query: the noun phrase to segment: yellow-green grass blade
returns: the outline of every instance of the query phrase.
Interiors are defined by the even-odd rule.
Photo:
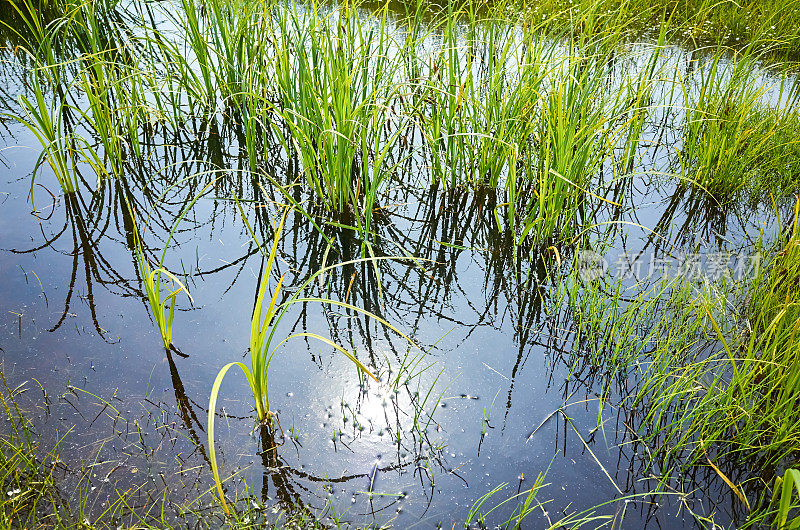
[[[217,488],[218,495],[224,510],[227,514],[231,513],[224,496],[216,455],[215,446],[215,429],[214,425],[216,405],[221,384],[228,370],[237,365],[243,372],[255,394],[254,383],[252,375],[246,365],[240,362],[231,362],[224,366],[219,372],[213,384],[210,396],[208,414],[208,428],[209,459],[211,464],[213,477]],[[257,411],[260,407],[260,403],[256,400]]]
[[[352,310],[374,319],[396,333],[408,342],[414,347],[421,350],[421,347],[414,342],[411,338],[386,320],[368,310],[347,303],[329,299],[314,297],[310,297],[306,298],[297,298],[290,300],[285,303],[287,305],[294,303],[316,302],[318,303],[335,305],[343,308]]]

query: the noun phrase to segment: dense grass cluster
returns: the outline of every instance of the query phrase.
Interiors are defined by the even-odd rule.
[[[753,64],[758,58],[746,51],[735,55],[727,68],[722,66],[720,57],[715,57],[701,68],[696,90],[684,95],[688,103],[682,153],[683,169],[685,175],[692,183],[717,197],[730,198],[743,187],[753,189],[762,187],[776,191],[785,190],[788,183],[796,182],[800,171],[798,164],[798,142],[795,134],[798,123],[796,86],[779,85],[770,99],[778,102],[778,106],[766,106],[763,99],[771,86],[755,82],[753,75],[756,70]]]
[[[702,462],[712,446],[719,458],[774,469],[794,457],[800,434],[800,421],[795,404],[797,394],[797,335],[798,331],[797,300],[797,217],[779,240],[774,260],[761,264],[755,277],[742,283],[710,284],[698,287],[685,282],[661,283],[655,295],[628,304],[621,314],[636,313],[648,333],[642,342],[633,341],[645,350],[626,351],[620,358],[637,372],[642,381],[632,393],[630,405],[645,413],[644,423],[665,468]],[[624,329],[635,329],[634,324],[622,319]],[[601,349],[606,356],[615,351],[606,345]],[[620,333],[610,333],[609,338],[620,338]],[[604,336],[598,329],[593,335]],[[658,311],[650,310],[657,303]]]
[[[652,468],[659,470],[664,491],[676,491],[684,477],[706,467],[728,484],[733,500],[751,514],[743,528],[759,527],[773,521],[778,510],[787,513],[794,500],[794,482],[771,484],[772,477],[780,477],[786,467],[795,465],[800,437],[800,416],[798,412],[798,338],[800,319],[798,312],[798,216],[800,201],[782,232],[772,244],[757,243],[752,274],[736,281],[730,276],[717,281],[687,281],[679,276],[632,284],[606,275],[590,283],[580,281],[577,274],[568,275],[558,293],[568,310],[559,326],[572,330],[570,362],[577,377],[600,377],[608,394],[620,394],[628,424],[638,426],[630,441],[643,450]],[[598,414],[601,422],[608,412],[602,405]],[[785,478],[793,482],[793,471],[788,471]],[[727,476],[734,469],[738,478]],[[783,501],[776,500],[782,491]]]
[[[289,164],[301,184],[329,211],[349,214],[366,233],[385,189],[416,174],[418,183],[447,187],[490,187],[502,190],[506,200],[496,209],[498,229],[537,241],[573,235],[599,203],[613,204],[622,178],[639,169],[638,162],[651,144],[652,120],[671,116],[682,138],[668,168],[680,178],[723,198],[756,182],[779,182],[775,189],[793,190],[796,180],[797,85],[783,73],[773,82],[759,66],[758,46],[751,45],[728,61],[726,48],[711,50],[686,77],[664,52],[675,30],[662,22],[655,44],[620,52],[620,45],[632,36],[621,16],[587,8],[580,12],[580,33],[557,32],[553,21],[518,25],[493,11],[451,7],[431,19],[421,2],[405,19],[383,9],[373,16],[357,6],[289,5],[214,1],[204,5],[185,0],[177,10],[138,5],[125,10],[109,3],[69,3],[64,14],[45,25],[31,4],[14,4],[25,24],[16,35],[26,45],[18,53],[27,66],[29,94],[21,94],[15,116],[35,134],[43,147],[36,173],[48,166],[66,193],[75,191],[89,170],[99,179],[124,176],[126,163],[149,155],[144,149],[155,135],[218,122],[230,125],[248,164],[243,169],[257,178],[276,178],[276,166]]]
[[[534,21],[552,18],[577,31],[582,31],[580,23],[583,14],[589,11],[597,11],[619,19],[632,31],[648,34],[665,20],[676,30],[674,40],[692,47],[703,46],[728,46],[736,48],[755,43],[773,60],[797,61],[800,56],[800,35],[797,30],[800,19],[800,8],[790,0],[771,2],[752,0],[746,2],[701,0],[660,0],[653,2],[644,2],[640,0],[548,0],[524,7],[527,17]]]

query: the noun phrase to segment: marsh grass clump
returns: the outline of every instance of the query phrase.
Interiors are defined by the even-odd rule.
[[[415,71],[419,74],[412,82],[413,106],[406,111],[412,115],[423,136],[430,161],[431,181],[447,188],[459,186],[496,188],[506,181],[513,181],[521,160],[529,154],[544,81],[548,71],[548,64],[556,46],[555,41],[542,39],[537,33],[538,27],[526,28],[521,35],[504,20],[492,17],[482,18],[474,8],[457,10],[449,3],[447,12],[430,37],[436,41],[436,49],[417,64]]]
[[[160,334],[164,346],[166,350],[174,349],[172,334],[177,297],[181,292],[185,292],[191,298],[184,284],[173,274],[160,264],[157,268],[152,268],[141,244],[138,234],[135,234],[138,271],[141,277],[148,304]]]
[[[784,458],[795,455],[800,435],[800,416],[797,405],[797,398],[800,392],[800,281],[800,201],[796,206],[790,229],[779,241],[779,249],[769,267],[761,271],[751,291],[746,312],[750,329],[748,340],[740,340],[738,346],[745,357],[742,367],[742,387],[759,392],[753,404],[754,414],[746,424],[753,441],[747,440],[752,447],[759,447],[768,462],[778,464]]]
[[[530,117],[534,115],[539,86],[544,75],[544,51],[549,46],[536,37],[533,30],[527,30],[522,40],[505,21],[481,14],[470,3],[458,8],[449,2],[446,11],[437,16],[430,33],[417,36],[413,46],[419,46],[428,39],[435,44],[431,52],[412,56],[411,96],[406,112],[412,116],[424,139],[426,155],[429,159],[431,181],[444,187],[497,187],[503,179],[515,171],[520,154],[526,150],[532,130]]]
[[[783,197],[797,192],[800,187],[800,109],[795,108],[777,109],[767,109],[755,110],[766,115],[761,122],[774,123],[774,130],[764,148],[763,157],[759,165],[760,169],[755,175],[753,189],[753,194],[758,196],[760,191],[767,191],[778,197]]]
[[[132,234],[135,257],[136,271],[141,280],[151,315],[157,326],[164,346],[167,351],[174,351],[185,357],[174,345],[172,339],[173,324],[177,301],[177,297],[181,292],[185,292],[191,302],[192,298],[184,284],[178,277],[167,269],[164,264],[173,236],[184,217],[204,194],[213,187],[220,178],[216,178],[199,191],[192,199],[187,202],[177,217],[169,232],[159,259],[155,268],[147,255],[142,236],[136,221],[136,211],[126,196],[124,206],[127,210],[127,216]],[[188,180],[196,180],[193,176]]]
[[[796,133],[798,124],[796,101],[790,80],[783,76],[775,94],[769,94],[772,85],[760,78],[766,74],[757,67],[758,55],[751,52],[733,56],[732,63],[724,62],[722,53],[718,52],[696,72],[697,86],[684,87],[684,98],[688,103],[684,125],[683,144],[680,158],[683,178],[719,199],[728,200],[744,189],[752,191],[760,185],[767,185],[771,190],[780,189],[795,179],[798,171]],[[769,105],[765,100],[768,94],[779,102],[777,107]]]
[[[499,230],[509,230],[518,242],[562,239],[581,225],[584,205],[606,193],[599,178],[603,164],[614,159],[616,145],[623,134],[628,134],[627,166],[631,165],[646,113],[643,109],[652,89],[651,79],[658,56],[655,52],[643,73],[638,76],[637,100],[625,101],[608,88],[613,74],[608,64],[620,35],[591,17],[586,21],[597,33],[575,39],[566,32],[550,37],[543,37],[543,25],[536,23],[517,29],[493,14],[484,15],[468,3],[459,10],[450,3],[429,37],[433,49],[424,55],[412,47],[411,94],[406,100],[406,113],[412,117],[422,136],[432,183],[447,188],[503,188],[507,200],[493,209]],[[637,104],[633,118],[623,118]]]
[[[688,108],[686,113],[683,146],[681,153],[682,173],[692,184],[718,197],[730,197],[745,185],[748,171],[752,170],[763,142],[769,141],[772,124],[763,121],[751,110],[758,105],[767,87],[754,83],[755,65],[753,57],[738,59],[729,72],[721,54],[716,54],[709,63],[700,68],[698,86],[684,88]]]
[[[604,65],[604,54],[598,49],[573,48],[567,57],[555,61],[544,83],[544,90],[537,113],[540,117],[532,133],[532,147],[530,155],[525,157],[514,179],[510,179],[506,187],[511,195],[507,219],[510,225],[516,227],[518,240],[522,241],[527,237],[535,241],[543,241],[549,238],[560,240],[574,233],[583,223],[592,219],[591,206],[598,203],[618,204],[613,200],[604,198],[608,181],[604,182],[602,170],[604,164],[613,162],[616,143],[625,126],[620,119],[624,111],[615,98],[611,97],[606,88],[609,73]]]
[[[537,132],[538,146],[532,174],[537,184],[537,207],[527,211],[526,230],[535,230],[545,236],[557,231],[568,234],[576,225],[578,210],[591,179],[609,153],[607,128],[608,124],[602,89],[604,76],[602,66],[599,71],[588,65],[601,66],[592,59],[578,56],[569,58],[557,66],[548,88],[543,105],[543,116]]]
[[[527,4],[521,7],[526,18],[535,22],[547,21],[549,26],[556,28],[570,27],[574,33],[581,33],[587,14],[594,14],[596,18],[608,21],[626,34],[626,39],[633,40],[653,33],[653,28],[665,22],[670,26],[670,41],[690,47],[713,46],[739,47],[752,45],[764,52],[771,62],[793,62],[800,56],[800,7],[791,0],[779,0],[773,3],[762,0],[750,0],[744,3],[729,0],[717,1],[661,0],[654,2],[645,2],[641,0],[573,0],[547,0],[534,4]]]
[[[87,145],[87,153],[82,157],[90,164],[100,179],[110,176],[117,178],[123,177],[125,158],[130,154],[141,155],[140,142],[143,109],[146,105],[137,63],[133,56],[135,49],[129,49],[125,43],[123,31],[102,7],[91,2],[83,2],[72,12],[67,26],[74,39],[76,49],[80,51],[73,89],[82,92],[85,100],[75,104],[75,113],[83,119],[81,124],[98,143],[97,147]]]
[[[751,294],[748,299],[746,311],[749,316],[754,333],[764,333],[777,316],[786,311],[794,311],[800,300],[800,233],[796,214],[794,219],[789,228],[787,236],[782,237],[778,245],[778,250],[770,267],[764,269],[756,280]],[[788,322],[794,320],[789,317]]]
[[[404,128],[404,119],[389,112],[400,89],[397,76],[399,65],[389,27],[386,8],[368,21],[359,12],[358,7],[347,3],[329,12],[315,3],[305,10],[294,4],[274,9],[275,26],[271,29],[275,44],[275,78],[279,103],[274,109],[281,122],[274,125],[278,138],[287,152],[296,154],[302,165],[303,179],[308,187],[328,210],[335,212],[352,211],[370,213],[391,168],[389,156]]]
[[[628,373],[640,360],[661,343],[665,336],[672,335],[671,340],[676,344],[682,342],[689,346],[693,343],[692,334],[697,328],[691,324],[691,312],[677,310],[685,300],[686,294],[675,279],[666,278],[650,286],[627,286],[621,281],[613,281],[605,277],[589,282],[583,281],[573,272],[565,281],[562,287],[573,333],[572,365],[575,370],[590,365],[611,376]],[[675,335],[673,330],[680,323],[681,334]]]
[[[274,50],[267,40],[270,34],[268,15],[273,7],[265,3],[219,0],[200,2],[193,0],[182,0],[179,10],[167,10],[166,15],[185,35],[184,39],[175,40],[153,27],[157,46],[153,51],[170,67],[171,81],[176,83],[181,103],[187,105],[187,114],[209,118],[216,113],[223,112],[236,119],[245,119],[246,102],[251,98],[265,98],[264,85],[269,55]]]
[[[798,342],[800,338],[800,301],[797,297],[800,278],[799,202],[789,229],[779,240],[774,258],[767,265],[758,267],[754,280],[740,284],[707,284],[700,290],[689,284],[670,295],[674,325],[662,332],[650,346],[647,360],[641,364],[637,389],[630,397],[630,405],[642,414],[641,436],[649,445],[652,459],[664,470],[684,471],[694,465],[710,465],[744,504],[750,507],[745,495],[746,485],[735,484],[725,475],[724,466],[756,465],[769,479],[797,457],[800,429],[797,401],[800,379],[798,368]],[[758,505],[769,500],[759,498]]]
[[[133,54],[126,46],[120,18],[112,6],[102,2],[81,1],[67,4],[64,11],[48,22],[41,19],[35,5],[27,1],[11,4],[25,23],[22,28],[14,30],[23,43],[15,53],[26,74],[24,83],[29,89],[18,97],[19,112],[11,116],[23,124],[39,141],[43,150],[33,170],[33,181],[44,163],[51,168],[64,193],[75,193],[81,179],[80,168],[88,167],[96,173],[98,181],[109,176],[122,177],[126,153],[140,155],[141,121],[142,110],[146,105],[143,87]]]
[[[32,189],[41,166],[45,163],[49,166],[64,194],[71,194],[77,190],[78,180],[75,170],[75,162],[76,154],[73,141],[73,135],[67,131],[64,122],[64,116],[67,109],[67,105],[63,98],[63,92],[58,92],[48,101],[38,72],[34,72],[30,79],[33,95],[33,100],[24,95],[19,96],[19,103],[23,110],[24,116],[17,115],[11,116],[21,123],[34,135],[41,145],[42,151],[36,162],[32,175],[31,184]]]

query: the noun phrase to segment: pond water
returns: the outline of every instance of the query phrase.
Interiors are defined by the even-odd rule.
[[[477,498],[506,482],[502,499],[530,487],[540,473],[550,485],[542,491],[551,520],[621,496],[652,491],[654,478],[642,473],[643,459],[625,426],[626,411],[614,411],[596,430],[600,387],[592,373],[574,374],[566,355],[570,329],[554,330],[546,313],[560,310],[535,289],[517,287],[513,248],[493,234],[485,195],[397,190],[396,202],[380,222],[380,253],[392,256],[398,243],[437,263],[420,267],[410,262],[380,262],[381,293],[372,267],[362,264],[343,269],[331,279],[333,291],[349,293],[349,300],[382,315],[429,350],[423,359],[369,318],[310,304],[290,316],[291,331],[327,332],[376,366],[414,364],[412,380],[395,392],[386,373],[363,393],[354,368],[329,348],[298,340],[288,343],[272,362],[270,388],[284,436],[278,436],[277,461],[261,460],[261,441],[252,435],[252,405],[244,378],[229,377],[223,385],[218,447],[225,472],[238,472],[231,489],[246,483],[274,507],[301,506],[325,514],[331,502],[341,520],[425,528],[463,519]],[[121,204],[123,187],[107,183],[93,196],[54,199],[38,186],[34,191],[36,215],[27,199],[32,153],[21,134],[2,153],[10,178],[3,185],[0,301],[3,306],[3,366],[12,387],[26,381],[26,401],[38,405],[37,429],[46,441],[67,434],[60,451],[65,462],[93,461],[91,485],[102,489],[138,484],[145,476],[154,486],[191,499],[211,486],[205,430],[208,394],[219,367],[246,354],[251,307],[263,260],[229,201],[202,199],[177,234],[169,266],[187,275],[193,305],[182,299],[175,321],[174,342],[187,357],[165,354],[142,298]],[[281,247],[281,271],[289,272],[289,288],[320,265],[327,244],[301,215],[292,217]],[[678,500],[667,495],[634,499],[627,504],[624,528],[693,526]],[[730,513],[736,504],[712,476],[704,474],[688,499],[694,511]],[[642,226],[654,226],[660,214],[670,215],[674,189],[668,184],[633,196],[651,204],[635,211]],[[358,258],[359,245],[346,230],[329,230],[343,259]],[[420,404],[425,436],[414,430],[414,398]],[[643,248],[647,231],[626,238],[631,248]],[[690,217],[680,209],[667,224],[681,226]],[[565,405],[576,431],[554,412]],[[613,514],[621,509],[613,502],[597,512]],[[504,521],[515,507],[511,505],[496,517]],[[759,220],[751,217],[744,226],[759,229]],[[48,391],[45,401],[34,378]]]
[[[422,352],[364,314],[314,303],[294,306],[277,333],[310,332],[328,336],[357,355],[381,380],[363,385],[352,363],[322,343],[297,339],[281,346],[270,367],[270,395],[280,427],[254,433],[252,397],[242,374],[232,372],[223,382],[217,413],[217,453],[230,499],[250,496],[269,513],[307,511],[327,523],[424,528],[450,527],[464,521],[477,500],[501,486],[482,506],[482,512],[521,492],[521,496],[490,513],[488,526],[509,520],[541,475],[536,501],[545,503],[526,518],[533,529],[585,510],[613,517],[615,528],[692,528],[696,523],[689,510],[730,526],[745,516],[737,498],[711,469],[696,468],[692,475],[667,477],[663,494],[649,495],[660,482],[637,435],[648,427],[624,405],[625,379],[610,384],[604,369],[581,361],[574,312],[558,294],[558,280],[568,277],[575,250],[569,244],[522,247],[496,229],[494,210],[506,199],[496,190],[444,190],[399,178],[382,195],[371,241],[375,255],[407,258],[346,265],[325,277],[325,293],[380,315],[418,342]],[[237,197],[259,239],[269,241],[279,210],[272,187],[261,188],[239,172],[246,160],[226,124],[196,124],[179,134],[155,135],[149,158],[129,162],[124,180],[107,180],[69,196],[62,195],[47,169],[30,185],[40,146],[28,131],[6,119],[0,141],[0,160],[4,168],[0,191],[0,355],[7,384],[26,388],[19,401],[29,412],[44,446],[59,445],[65,493],[79,499],[85,486],[92,489],[90,513],[100,514],[116,491],[136,487],[131,507],[140,513],[158,510],[165,495],[176,519],[182,509],[199,517],[208,509],[212,484],[206,428],[209,391],[220,367],[247,356],[251,313],[265,261],[232,199]],[[641,255],[644,276],[652,273],[654,260],[723,251],[749,257],[760,234],[773,234],[779,225],[770,205],[728,205],[723,207],[649,170],[666,167],[663,151],[645,149],[641,168],[615,197],[621,204],[597,208],[592,236],[610,268],[624,255]],[[311,199],[299,193],[325,237],[302,214],[291,213],[280,245],[278,271],[289,294],[322,265],[362,258],[359,233],[341,226],[350,222],[315,210]],[[185,281],[192,300],[180,293],[173,336],[177,352],[165,353],[142,292],[126,201],[132,202],[147,226],[142,239],[156,261],[178,214],[207,184],[209,188],[180,224],[169,245],[165,266]],[[292,165],[275,164],[282,182],[292,181]],[[648,135],[664,135],[656,116]],[[14,80],[16,67],[9,63],[2,76]],[[745,470],[728,469],[734,479]]]

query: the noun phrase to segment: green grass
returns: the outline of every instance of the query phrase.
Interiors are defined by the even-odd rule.
[[[226,513],[230,511],[225,498],[215,452],[215,424],[216,405],[221,385],[226,374],[232,368],[237,367],[241,369],[253,394],[257,424],[265,426],[272,426],[274,414],[270,407],[268,380],[273,357],[287,341],[300,338],[313,339],[336,350],[352,362],[359,371],[378,381],[369,369],[359,359],[356,352],[351,352],[326,337],[310,332],[296,332],[282,338],[276,335],[278,326],[290,307],[295,304],[306,304],[311,303],[341,307],[367,316],[396,333],[414,347],[414,342],[406,335],[384,319],[373,313],[344,302],[326,298],[310,296],[306,290],[326,273],[343,265],[339,264],[324,267],[312,273],[291,296],[283,301],[281,287],[284,276],[280,276],[274,286],[272,277],[285,220],[289,212],[287,207],[274,229],[273,241],[268,254],[251,229],[251,235],[267,257],[256,299],[251,321],[250,344],[250,366],[240,362],[231,362],[221,368],[211,389],[209,405],[208,428],[209,456],[219,498]],[[242,219],[249,226],[242,210]]]
[[[273,13],[277,23],[273,30],[276,47],[277,94],[282,104],[275,110],[280,122],[274,127],[285,150],[298,155],[306,184],[327,209],[338,213],[354,208],[358,218],[371,215],[377,194],[385,184],[389,167],[387,158],[403,128],[403,122],[392,123],[393,132],[385,132],[391,121],[389,109],[400,89],[396,77],[398,67],[397,54],[392,52],[386,10],[372,20],[366,20],[356,7],[345,4],[336,11],[323,13],[323,6],[315,5],[302,13],[296,3],[284,8],[279,6]]]
[[[59,185],[65,194],[73,193],[77,190],[78,180],[75,174],[75,158],[74,137],[66,130],[63,120],[66,110],[66,105],[63,99],[63,94],[54,98],[48,102],[45,98],[45,90],[39,77],[39,71],[34,71],[30,78],[33,95],[33,101],[24,95],[19,96],[19,104],[25,114],[12,116],[21,123],[34,135],[41,145],[42,151],[33,169],[31,185],[32,190],[38,173],[42,165],[46,163],[52,171]]]
[[[580,23],[587,12],[593,12],[604,18],[619,20],[626,28],[626,33],[632,38],[652,33],[666,19],[671,30],[671,41],[691,47],[711,46],[730,46],[738,48],[753,45],[766,53],[770,61],[785,62],[796,62],[800,56],[800,7],[792,0],[781,0],[774,2],[763,0],[750,0],[743,2],[728,0],[659,0],[655,2],[645,2],[641,0],[576,0],[571,2],[563,0],[548,0],[532,5],[525,5],[526,17],[534,22],[551,19],[554,27],[570,26],[576,32],[582,31]]]
[[[0,373],[5,387],[0,394],[0,399],[7,419],[11,427],[6,435],[0,437],[0,473],[5,494],[0,512],[0,522],[5,528],[22,527],[34,524],[43,517],[56,517],[56,523],[61,513],[66,518],[65,500],[58,488],[56,475],[58,452],[58,442],[50,452],[40,449],[32,432],[32,427],[28,419],[22,412],[16,402],[16,398],[22,390],[18,388],[13,390],[7,386],[4,373]]]
[[[793,529],[800,528],[800,516],[794,515],[790,518],[790,514],[798,505],[800,494],[800,471],[793,469],[787,469],[782,478],[777,476],[772,500],[772,504],[777,506],[777,512],[773,524],[773,528],[780,528]]]
[[[594,374],[611,393],[617,381],[624,389],[622,406],[632,411],[630,421],[637,423],[638,442],[644,446],[648,462],[663,477],[686,474],[693,468],[708,468],[752,514],[748,526],[774,518],[776,506],[764,492],[777,491],[781,485],[770,485],[783,467],[794,463],[800,438],[800,417],[797,412],[799,320],[797,292],[800,281],[800,202],[785,233],[780,236],[774,248],[755,248],[762,256],[772,256],[760,265],[754,278],[699,283],[675,279],[659,281],[646,290],[642,283],[624,288],[622,282],[603,277],[590,284],[574,280],[563,285],[570,320],[559,325],[573,330],[576,349],[571,361],[574,376]],[[760,477],[743,471],[741,483],[728,477],[732,470],[760,469]],[[603,422],[602,406],[597,422]]]
[[[426,3],[417,3],[405,19],[389,13],[387,5],[372,14],[351,3],[331,8],[313,2],[307,10],[296,4],[274,5],[215,0],[204,9],[192,0],[160,13],[186,37],[179,39],[151,22],[150,7],[134,10],[76,2],[63,18],[44,26],[29,17],[29,53],[41,61],[32,78],[46,74],[51,80],[32,82],[34,98],[23,98],[18,116],[39,137],[43,157],[66,192],[76,189],[78,167],[91,167],[99,177],[125,178],[126,166],[146,156],[140,147],[155,123],[179,132],[197,118],[229,124],[254,176],[271,172],[276,152],[292,164],[296,181],[327,209],[368,235],[385,193],[398,178],[399,168],[422,155],[428,162],[417,179],[449,188],[459,187],[503,189],[507,199],[496,212],[498,229],[511,231],[518,242],[566,238],[593,221],[591,213],[603,202],[618,206],[617,198],[607,195],[641,160],[642,137],[655,108],[675,114],[684,137],[672,164],[680,178],[725,200],[752,181],[753,187],[774,181],[783,195],[796,188],[797,85],[782,77],[780,106],[764,102],[766,93],[774,87],[761,81],[763,52],[753,44],[727,66],[728,49],[720,48],[689,78],[663,61],[664,48],[676,31],[671,21],[658,24],[648,59],[620,51],[631,35],[627,16],[636,10],[630,7],[607,10],[601,5],[578,5],[567,28],[551,18],[517,26],[504,4],[487,9],[467,3],[449,6],[429,19],[424,16]],[[679,78],[680,101],[654,101],[668,83],[663,78]],[[79,58],[65,62],[58,57],[66,42]],[[125,24],[140,18],[143,26],[135,31]],[[21,15],[34,8],[20,3]],[[610,58],[625,57],[622,68]]]
[[[143,238],[134,225],[135,266],[165,349],[174,348],[172,332],[177,297],[186,287],[164,264],[173,232],[198,199],[224,180],[225,169],[247,177],[256,191],[266,179],[309,220],[313,210],[327,212],[331,226],[355,228],[361,242],[359,263],[375,265],[376,213],[386,206],[392,186],[425,187],[487,198],[475,215],[489,222],[496,251],[505,256],[544,249],[560,259],[581,248],[597,248],[603,215],[620,210],[651,151],[662,149],[666,162],[654,169],[727,203],[743,196],[786,196],[800,189],[800,87],[784,64],[767,63],[800,54],[800,14],[794,3],[736,5],[731,2],[643,2],[639,0],[543,2],[515,14],[513,2],[494,5],[414,3],[405,18],[383,6],[371,12],[359,3],[255,3],[238,0],[183,1],[174,5],[69,2],[42,20],[34,3],[13,3],[22,26],[12,34],[26,75],[14,118],[36,137],[40,154],[33,170],[32,188],[48,167],[65,194],[82,193],[81,169],[89,168],[99,177],[95,192],[107,178],[127,182],[137,168],[148,167],[154,146],[197,131],[227,131],[218,138],[232,162],[216,156],[212,183],[204,185],[198,175],[185,179],[190,192],[157,261],[148,258]],[[612,381],[635,379],[637,387],[624,398],[641,420],[640,436],[651,452],[652,464],[668,472],[708,465],[721,477],[726,466],[756,461],[774,475],[795,455],[800,438],[800,417],[795,411],[800,279],[800,238],[795,221],[752,286],[666,282],[629,289],[604,277],[594,282],[579,281],[572,270],[555,289],[553,315],[567,320],[575,348],[566,355],[574,376],[581,369],[605,376],[605,397]],[[276,222],[270,247],[258,240],[236,199],[246,227],[266,258],[250,318],[250,361],[224,364],[211,391],[208,423],[210,459],[222,509],[229,514],[214,450],[215,409],[223,378],[234,365],[242,370],[252,393],[257,424],[272,426],[268,379],[272,358],[289,339],[313,339],[351,360],[363,385],[368,363],[334,340],[312,333],[277,334],[281,320],[293,304],[338,305],[396,331],[386,320],[348,303],[308,294],[315,281],[339,265],[322,264],[294,294],[284,292],[277,259],[286,213]],[[8,469],[41,469],[48,457],[26,461],[35,450],[29,440],[13,439],[8,443]],[[687,66],[670,62],[668,42],[715,43]],[[422,433],[432,423],[425,406],[439,404],[432,389],[414,404],[413,426]],[[522,503],[512,528],[537,506],[532,492],[512,501]],[[653,120],[662,118],[678,142],[655,140]],[[466,519],[482,521],[495,491],[477,502]],[[422,356],[405,356],[394,383],[396,389],[404,369],[420,369]],[[146,194],[161,175],[144,175],[139,182]],[[729,482],[736,495],[751,495],[748,484]],[[54,503],[49,484],[37,499]],[[790,499],[795,477],[790,473],[784,482]],[[25,480],[25,471],[12,471],[8,481]],[[14,504],[13,517],[30,515]],[[648,46],[630,45],[647,34]]]
[[[4,528],[43,528],[86,530],[114,527],[164,528],[170,526],[163,511],[158,518],[148,514],[134,514],[130,509],[132,496],[147,486],[143,485],[100,498],[91,484],[91,462],[78,462],[77,466],[89,466],[81,469],[77,483],[68,481],[68,474],[77,471],[70,467],[75,462],[65,462],[61,457],[62,447],[73,434],[71,429],[57,435],[55,440],[45,438],[37,433],[30,411],[23,410],[18,401],[29,401],[24,394],[34,389],[26,387],[27,381],[12,389],[7,383],[4,369],[0,369],[2,384],[0,399],[8,428],[0,435],[0,474],[4,494],[0,509],[0,524]],[[35,391],[44,393],[45,407],[49,407],[47,392],[41,385]],[[102,504],[102,511],[92,509]]]
[[[696,74],[688,79],[684,87],[684,99],[687,103],[681,159],[683,179],[723,200],[730,200],[743,188],[750,191],[764,187],[776,192],[796,184],[798,176],[798,144],[795,135],[799,125],[791,78],[781,77],[777,87],[758,78],[765,73],[757,67],[758,55],[748,52],[734,56],[732,66],[724,61],[723,51],[718,51],[707,61],[700,65]],[[773,88],[778,91],[772,97],[785,102],[779,107],[768,106],[764,103],[765,95]]]
[[[750,513],[743,527],[782,526],[779,519],[798,506],[792,487],[779,479],[783,468],[795,462],[800,435],[800,418],[797,413],[798,302],[796,285],[800,280],[797,210],[789,228],[778,241],[773,260],[763,263],[756,277],[741,282],[695,283],[676,278],[656,282],[647,289],[644,284],[627,285],[604,276],[589,284],[569,275],[562,289],[567,319],[558,323],[559,328],[572,330],[573,353],[564,360],[571,364],[571,377],[600,383],[603,403],[622,389],[622,410],[628,410],[628,425],[637,425],[634,437],[648,469],[671,487],[657,490],[675,492],[686,475],[705,468],[730,494],[732,501]],[[607,420],[605,404],[598,409],[598,429]],[[695,514],[700,522],[707,515]]]
[[[151,313],[158,328],[164,346],[167,351],[173,348],[172,331],[177,298],[178,293],[185,292],[191,298],[185,286],[177,277],[162,266],[152,268],[144,251],[138,232],[135,232],[135,238],[137,262],[138,269]]]

